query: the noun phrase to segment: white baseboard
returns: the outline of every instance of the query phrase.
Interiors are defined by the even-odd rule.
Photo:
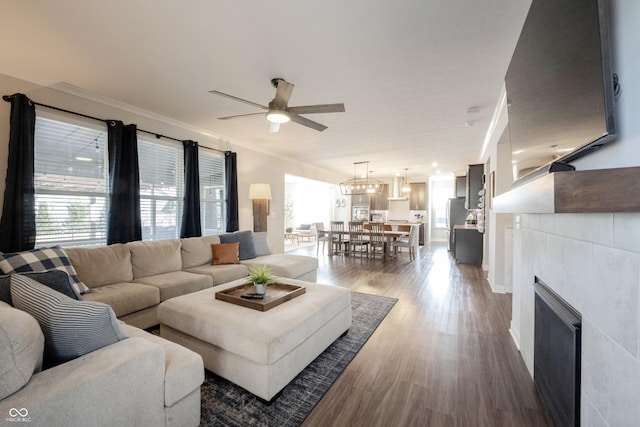
[[[511,293],[511,288],[507,286],[500,286],[496,285],[492,282],[491,277],[487,276],[487,280],[493,293],[498,293],[502,294],[507,293]]]
[[[509,332],[518,350],[519,352],[520,350],[520,337],[519,330],[515,329],[513,323],[513,321],[511,321],[511,326],[509,330]]]

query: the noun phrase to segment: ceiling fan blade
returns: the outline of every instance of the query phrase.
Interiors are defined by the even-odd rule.
[[[302,125],[309,127],[318,131],[323,131],[328,128],[327,127],[319,123],[297,115],[298,114],[290,114],[290,117],[291,121],[295,122]]]
[[[261,112],[257,112],[259,113],[253,113],[237,115],[221,117],[217,118],[220,120],[226,120],[235,118],[240,117],[252,116],[257,115],[265,115],[265,113]]]
[[[241,102],[260,108],[264,110],[268,110],[268,107],[240,98],[224,93],[214,90],[210,90],[209,93],[217,95],[224,97]]]
[[[292,107],[288,108],[288,111],[295,114],[304,114],[323,113],[344,112],[345,110],[344,104],[340,103],[338,104],[324,104],[318,105],[300,106]]]
[[[277,79],[277,87],[276,94],[274,100],[276,105],[280,107],[286,107],[287,105],[295,85],[287,82],[282,79]]]
[[[278,132],[280,127],[280,123],[275,123],[271,122],[270,125],[269,129],[269,133],[276,133]]]

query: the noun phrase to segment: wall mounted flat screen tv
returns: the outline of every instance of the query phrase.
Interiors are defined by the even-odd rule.
[[[607,14],[607,4],[605,0],[533,0],[507,72],[505,77],[512,156],[518,171],[517,180],[528,174],[537,176],[550,170],[550,165],[555,165],[557,170],[569,169],[571,162],[593,151],[614,138],[616,131],[614,112],[614,82],[611,67]]]

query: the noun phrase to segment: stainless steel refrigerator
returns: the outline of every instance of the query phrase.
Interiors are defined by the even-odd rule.
[[[454,225],[464,225],[468,211],[465,207],[465,198],[450,198],[447,202],[447,210],[446,208],[447,217],[448,251],[454,251]]]

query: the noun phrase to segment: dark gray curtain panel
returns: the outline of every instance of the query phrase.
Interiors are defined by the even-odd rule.
[[[27,96],[18,93],[4,98],[11,103],[9,148],[7,172],[2,215],[0,222],[0,252],[14,252],[34,249],[36,235],[34,183],[34,144],[35,122],[35,105]]]
[[[110,202],[107,225],[107,244],[125,243],[142,239],[140,205],[140,185],[137,140],[137,129],[135,124],[125,125],[120,121],[107,121],[108,129],[108,150],[109,174]]]
[[[199,182],[199,168],[198,143],[190,140],[188,141],[183,141],[184,149],[184,202],[180,234],[180,238],[197,237],[202,235],[201,230],[200,189]]]
[[[226,193],[226,232],[233,232],[239,230],[238,193],[237,180],[237,157],[235,152],[226,151],[225,154],[225,171]]]

